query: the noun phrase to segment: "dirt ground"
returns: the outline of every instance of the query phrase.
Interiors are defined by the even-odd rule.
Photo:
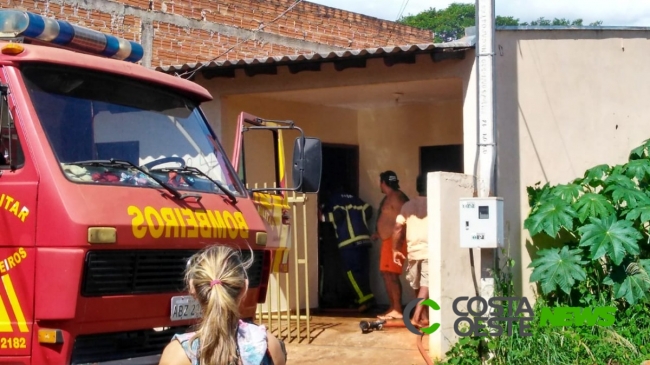
[[[413,334],[404,327],[385,327],[381,330],[363,334],[359,326],[360,320],[374,320],[372,314],[365,317],[358,314],[335,314],[317,313],[311,316],[310,326],[311,342],[308,341],[306,324],[303,319],[300,324],[300,331],[297,330],[297,320],[291,320],[291,338],[289,334],[287,320],[283,319],[279,324],[277,319],[271,320],[271,327],[277,335],[277,328],[283,329],[279,336],[286,342],[289,364],[342,364],[375,363],[402,365],[417,365],[426,364],[417,347],[417,341],[420,337]],[[428,352],[428,339],[425,335],[422,342],[424,349]],[[268,320],[264,320],[260,323],[269,327]]]

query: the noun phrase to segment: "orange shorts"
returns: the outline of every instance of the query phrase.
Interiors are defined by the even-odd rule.
[[[398,275],[402,274],[403,270],[403,266],[401,266],[400,266],[393,261],[392,238],[389,238],[382,241],[382,244],[380,256],[380,272],[384,272],[393,273]],[[406,257],[406,245],[402,245],[402,252]],[[404,260],[400,259],[402,265],[404,264]]]

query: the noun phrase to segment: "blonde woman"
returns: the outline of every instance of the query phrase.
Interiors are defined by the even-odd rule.
[[[188,262],[186,277],[189,292],[200,302],[203,315],[196,332],[176,335],[164,350],[159,365],[286,365],[286,352],[282,343],[262,326],[244,322],[240,319],[239,306],[248,288],[246,270],[252,261],[244,261],[239,251],[226,246],[213,245],[194,255]]]

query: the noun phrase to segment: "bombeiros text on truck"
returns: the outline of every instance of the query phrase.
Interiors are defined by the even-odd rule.
[[[145,52],[140,44],[37,14],[13,10],[0,10],[0,363],[23,364],[95,364],[136,359],[137,363],[154,363],[174,333],[183,331],[201,315],[196,303],[184,289],[183,274],[189,257],[207,244],[220,243],[238,246],[255,260],[248,273],[250,288],[241,309],[243,316],[252,320],[258,303],[264,303],[270,271],[288,271],[287,252],[290,246],[288,192],[317,193],[320,184],[321,160],[320,140],[308,137],[291,121],[270,121],[243,113],[239,117],[232,164],[199,106],[213,97],[200,85],[138,65]],[[248,189],[244,182],[246,176],[243,134],[257,129],[272,130],[276,184],[270,189]],[[287,187],[283,135],[286,129],[296,133],[291,168],[293,187]]]

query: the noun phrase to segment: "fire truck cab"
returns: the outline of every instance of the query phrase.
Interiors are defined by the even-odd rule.
[[[248,273],[250,288],[241,309],[244,317],[254,318],[257,304],[264,302],[270,270],[282,266],[282,247],[286,247],[288,220],[287,191],[318,192],[320,180],[320,140],[306,137],[293,123],[277,123],[242,114],[240,125],[253,124],[245,129],[273,129],[279,176],[285,177],[282,129],[294,129],[301,133],[295,141],[292,164],[293,188],[282,185],[267,191],[249,191],[233,166],[199,106],[213,98],[205,89],[190,81],[164,74],[136,64],[144,54],[139,44],[51,18],[16,10],[0,10],[0,364],[157,364],[159,354],[174,334],[183,331],[200,316],[200,308],[184,287],[183,276],[189,256],[209,244],[230,244],[241,248],[244,255],[254,255],[254,263]],[[242,148],[236,147],[236,161]]]

